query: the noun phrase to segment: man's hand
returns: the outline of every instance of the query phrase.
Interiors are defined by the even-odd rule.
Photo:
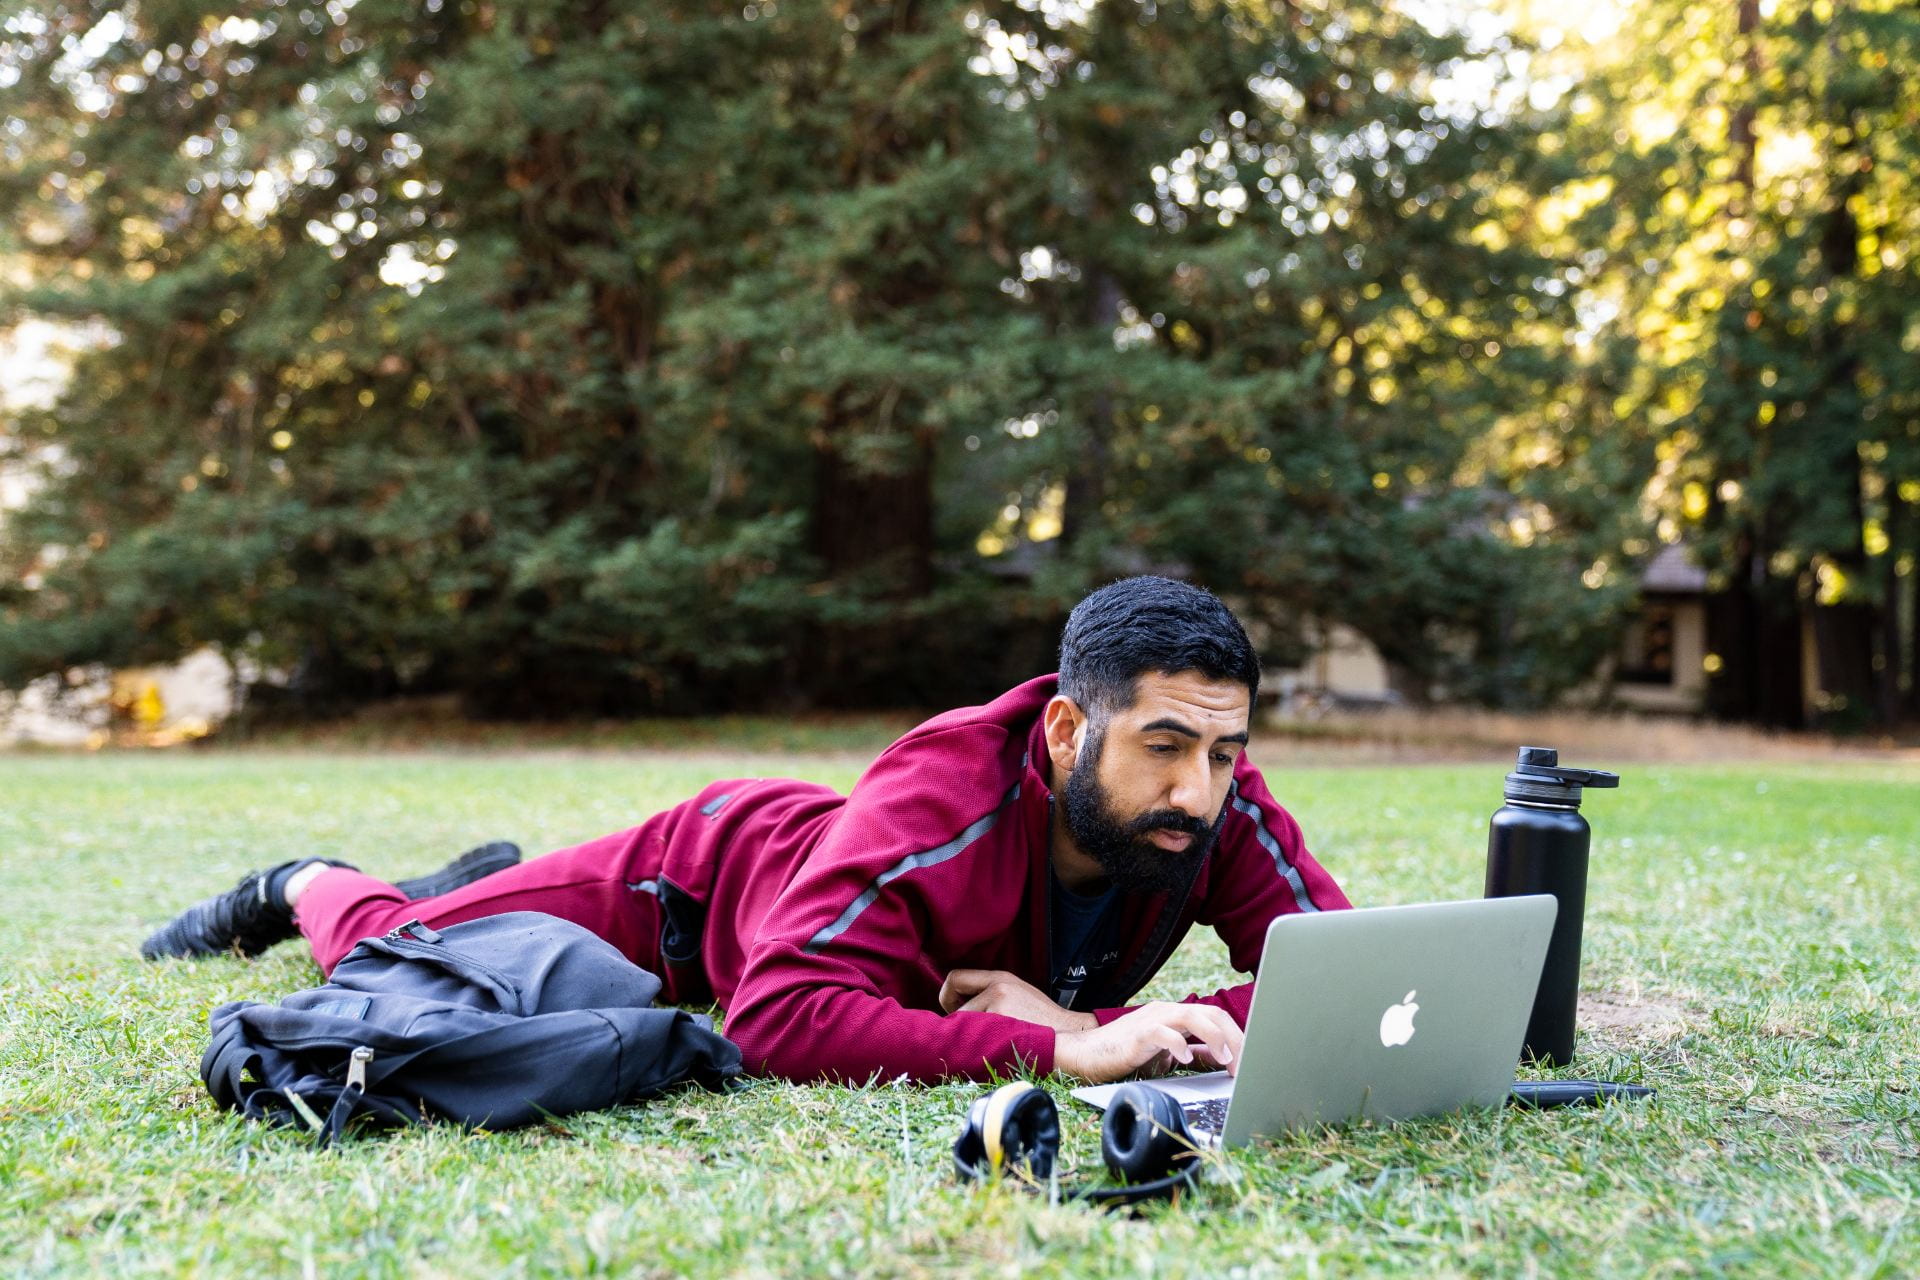
[[[1089,1029],[1098,1025],[1092,1013],[1073,1013],[1063,1008],[1038,989],[1010,972],[997,970],[959,969],[949,973],[939,994],[940,1007],[947,1013],[964,1010],[991,1012],[1050,1027],[1062,1032]]]
[[[1173,1065],[1204,1065],[1236,1072],[1245,1034],[1227,1013],[1211,1005],[1153,1002],[1102,1026],[1081,1030],[1060,1030],[1055,1043],[1055,1069],[1094,1083],[1104,1083],[1139,1073],[1162,1074]]]

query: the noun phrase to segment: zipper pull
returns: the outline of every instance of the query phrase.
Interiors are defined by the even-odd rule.
[[[375,1053],[369,1046],[359,1046],[352,1050],[349,1061],[345,1086],[337,1096],[326,1120],[316,1128],[316,1146],[325,1150],[342,1134],[356,1113],[366,1093],[367,1069]]]
[[[441,935],[436,931],[426,926],[419,919],[414,919],[392,930],[386,937],[386,941],[396,941],[409,937],[424,943],[437,943],[441,941]]]

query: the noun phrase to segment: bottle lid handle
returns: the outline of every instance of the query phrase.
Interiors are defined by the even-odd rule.
[[[1620,780],[1618,774],[1600,770],[1559,767],[1557,749],[1538,747],[1520,747],[1514,772],[1524,776],[1547,778],[1584,787],[1618,788]]]

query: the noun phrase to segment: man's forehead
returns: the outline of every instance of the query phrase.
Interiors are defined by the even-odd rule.
[[[1232,733],[1246,730],[1250,714],[1250,693],[1246,685],[1234,680],[1214,680],[1196,672],[1171,674],[1148,671],[1136,679],[1133,702],[1117,714],[1123,722],[1137,726],[1169,718],[1217,732]]]

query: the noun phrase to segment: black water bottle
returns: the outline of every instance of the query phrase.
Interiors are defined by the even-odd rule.
[[[1558,910],[1524,1043],[1523,1055],[1549,1067],[1570,1062],[1574,1045],[1581,945],[1591,829],[1578,810],[1584,787],[1617,788],[1620,778],[1609,772],[1559,767],[1555,748],[1521,747],[1515,770],[1505,777],[1505,805],[1493,815],[1490,826],[1485,893],[1489,897],[1550,893],[1558,900]]]

